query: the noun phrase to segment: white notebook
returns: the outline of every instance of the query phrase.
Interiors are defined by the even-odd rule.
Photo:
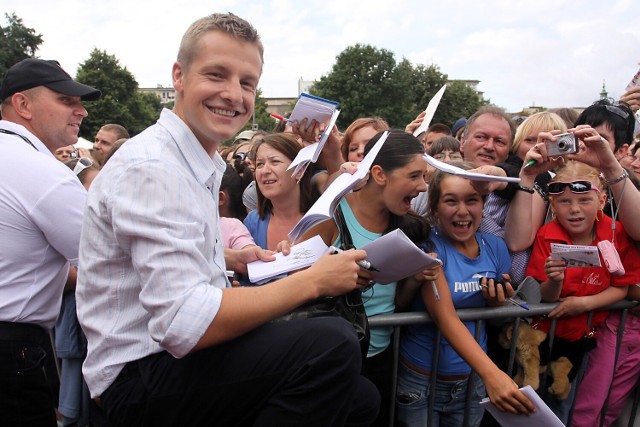
[[[255,284],[259,284],[267,280],[295,270],[297,270],[311,266],[319,258],[328,251],[328,247],[318,234],[312,238],[291,247],[291,252],[286,256],[281,253],[276,253],[274,261],[267,262],[259,260],[247,264],[247,268],[250,281]]]

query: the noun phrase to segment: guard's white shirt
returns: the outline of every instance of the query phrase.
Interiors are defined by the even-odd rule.
[[[0,321],[36,324],[49,329],[53,327],[60,311],[61,299],[69,268],[69,262],[77,264],[79,242],[86,191],[72,171],[56,159],[41,141],[22,126],[0,119],[0,127],[24,136],[34,145],[36,149],[16,135],[0,133]]]

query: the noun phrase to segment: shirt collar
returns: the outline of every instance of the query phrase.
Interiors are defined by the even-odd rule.
[[[213,158],[210,157],[188,126],[172,111],[165,108],[162,111],[158,123],[166,129],[171,135],[180,151],[189,165],[198,181],[210,187],[217,172],[221,176],[226,168],[226,163],[216,151]]]
[[[19,124],[10,121],[4,120],[0,120],[0,127],[7,130],[23,136],[27,138],[35,147],[40,153],[47,155],[51,157],[56,158],[55,157],[42,141],[23,126]],[[23,140],[19,142],[26,144]],[[15,138],[19,138],[20,137],[12,136]]]

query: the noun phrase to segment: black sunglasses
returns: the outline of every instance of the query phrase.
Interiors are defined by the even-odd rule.
[[[563,193],[565,188],[568,187],[572,193],[582,194],[587,193],[592,190],[600,192],[600,189],[589,181],[576,181],[572,182],[553,182],[548,185],[548,190],[549,194],[555,195]]]
[[[244,153],[236,153],[233,157],[233,159],[237,159],[241,161],[245,161],[245,159],[253,160],[250,152],[246,152]]]

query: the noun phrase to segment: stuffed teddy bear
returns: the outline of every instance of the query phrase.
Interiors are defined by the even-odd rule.
[[[530,385],[536,391],[539,387],[539,374],[544,373],[547,367],[544,361],[541,365],[540,345],[547,342],[547,333],[533,328],[527,322],[520,322],[515,346],[516,350],[515,359],[517,363],[517,373],[514,379],[519,387]],[[548,364],[553,382],[548,389],[549,393],[558,400],[563,400],[567,398],[571,389],[571,383],[570,374],[574,365],[566,356],[558,355],[557,359],[553,360]],[[498,338],[499,344],[506,349],[510,349],[513,336],[514,324],[508,324],[503,328]],[[563,351],[556,352],[554,347],[553,356]]]

